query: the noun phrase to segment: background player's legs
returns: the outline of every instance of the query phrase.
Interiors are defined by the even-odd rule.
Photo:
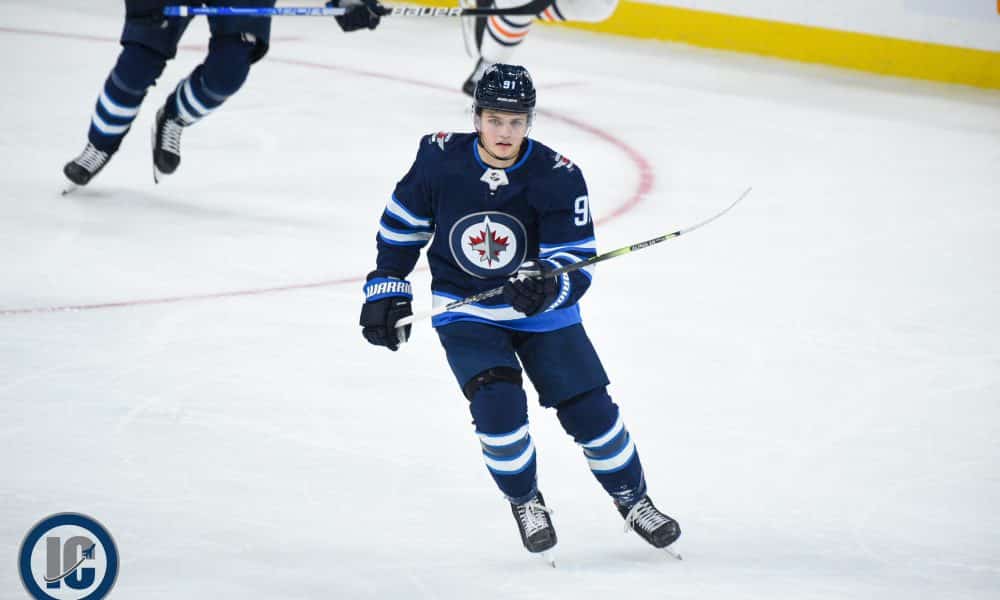
[[[495,63],[510,63],[515,50],[524,40],[530,31],[534,16],[494,16],[477,18],[474,29],[479,58],[472,72],[463,85],[463,91],[469,95],[473,95],[475,87],[486,68]],[[614,13],[618,0],[557,0],[537,17],[548,22],[565,21],[599,22],[607,19]],[[497,8],[510,8],[524,4],[524,0],[496,0],[491,4]]]
[[[88,134],[88,144],[82,154],[65,165],[64,173],[74,184],[85,185],[96,175],[118,149],[137,114],[148,89],[162,73],[167,59],[158,52],[138,44],[126,43],[113,69],[106,80],[95,105]]]
[[[153,85],[163,71],[167,59],[156,51],[137,44],[125,44],[116,64],[106,80],[95,106],[88,135],[89,142],[99,149],[112,155],[117,150],[137,114],[148,89]]]
[[[256,41],[248,36],[234,35],[211,37],[208,53],[203,63],[199,65],[185,78],[180,81],[157,114],[154,153],[154,162],[158,171],[164,174],[174,173],[180,162],[180,133],[182,128],[194,124],[212,112],[240,89],[247,78],[257,45]]]
[[[463,91],[470,96],[474,94],[475,86],[486,69],[494,63],[509,63],[515,49],[529,33],[534,17],[530,15],[518,16],[493,16],[475,19],[475,40],[479,57],[472,72],[463,85]],[[483,6],[494,6],[498,8],[509,8],[524,4],[523,0],[496,0],[495,2],[479,3]]]
[[[209,17],[211,36],[208,53],[203,63],[195,68],[189,76],[180,81],[157,115],[154,137],[153,161],[158,174],[172,174],[180,164],[180,141],[183,128],[199,121],[220,106],[243,86],[248,76],[251,65],[261,59],[268,51],[271,23],[270,18],[230,17]],[[240,6],[257,7],[274,7],[274,0],[244,0]],[[226,4],[212,0],[206,3],[212,5]]]
[[[557,0],[539,15],[540,19],[550,22],[564,21],[601,22],[611,17],[617,6],[619,0]]]
[[[156,20],[152,17],[156,7],[152,3],[130,0],[126,4],[126,19],[121,38],[123,48],[99,95],[91,120],[87,146],[79,156],[64,167],[64,173],[75,185],[86,185],[105,165],[118,148],[136,116],[147,91],[162,73],[166,62],[175,56],[177,44],[189,23],[189,19]]]

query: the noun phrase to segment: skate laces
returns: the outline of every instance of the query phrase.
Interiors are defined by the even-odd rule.
[[[518,517],[522,524],[525,531],[525,535],[529,537],[536,532],[550,526],[546,516],[554,511],[535,499],[533,499],[523,504],[516,505]]]
[[[671,520],[653,506],[647,498],[644,498],[631,508],[625,518],[625,532],[637,528],[649,533],[654,531],[664,524],[668,523]]]
[[[180,140],[183,127],[173,119],[168,117],[164,119],[161,131],[161,149],[176,155],[180,155]]]
[[[73,161],[85,169],[90,173],[94,173],[108,161],[109,154],[99,150],[89,142],[83,152]]]

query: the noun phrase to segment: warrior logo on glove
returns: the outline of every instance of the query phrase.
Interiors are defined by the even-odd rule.
[[[451,250],[456,262],[466,273],[482,279],[502,277],[512,274],[525,259],[526,249],[526,235],[524,225],[513,216],[498,212],[480,212],[466,216],[455,223],[449,235]]]

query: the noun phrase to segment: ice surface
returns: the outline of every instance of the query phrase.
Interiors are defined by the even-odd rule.
[[[396,354],[367,345],[358,333],[359,280],[373,265],[375,224],[393,184],[408,167],[421,133],[469,128],[468,102],[456,91],[470,68],[455,21],[390,19],[376,31],[346,35],[324,19],[276,20],[271,53],[228,104],[184,134],[182,168],[162,185],[152,184],[148,129],[167,92],[202,58],[208,27],[197,22],[145,105],[120,153],[89,187],[61,198],[61,165],[82,149],[95,97],[116,56],[121,3],[5,0],[0,49],[0,439],[0,597],[24,597],[13,565],[27,529],[48,513],[76,510],[99,518],[115,536],[123,560],[115,598],[711,598],[742,599],[997,598],[1000,580],[1000,94],[905,81],[682,47],[539,28],[517,56],[533,70],[543,109],[532,134],[577,161],[588,177],[602,251],[684,227],[714,213],[752,184],[754,193],[723,219],[689,236],[603,265],[583,304],[586,324],[613,379],[612,391],[639,446],[654,500],[682,523],[684,562],[674,561],[621,532],[622,522],[551,413],[531,408],[542,486],[560,535],[555,571],[523,551],[507,507],[482,464],[466,407],[430,326],[416,325],[412,342]],[[425,270],[413,277],[421,308],[430,304]]]

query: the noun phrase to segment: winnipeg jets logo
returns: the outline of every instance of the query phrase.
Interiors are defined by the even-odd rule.
[[[445,145],[452,137],[454,133],[443,132],[439,132],[431,135],[429,137],[428,143],[432,144],[436,143],[439,148],[443,151],[445,149]]]
[[[500,262],[500,254],[506,251],[510,243],[509,241],[511,236],[501,236],[494,229],[493,225],[487,216],[483,222],[483,229],[479,231],[478,235],[470,236],[468,243],[472,250],[478,253],[480,263],[485,262],[488,267],[492,267],[495,262]]]
[[[565,167],[568,171],[572,171],[574,167],[574,163],[567,157],[566,157],[561,154],[556,154],[555,159],[555,163],[553,167],[552,166],[553,170]]]
[[[506,172],[501,169],[491,169],[486,170],[480,180],[488,184],[491,191],[495,192],[501,185],[508,185],[509,181]]]
[[[490,211],[471,214],[459,220],[452,226],[449,235],[449,245],[456,265],[472,276],[485,279],[502,277],[512,274],[524,260],[527,246],[525,228],[517,218],[503,212]]]

